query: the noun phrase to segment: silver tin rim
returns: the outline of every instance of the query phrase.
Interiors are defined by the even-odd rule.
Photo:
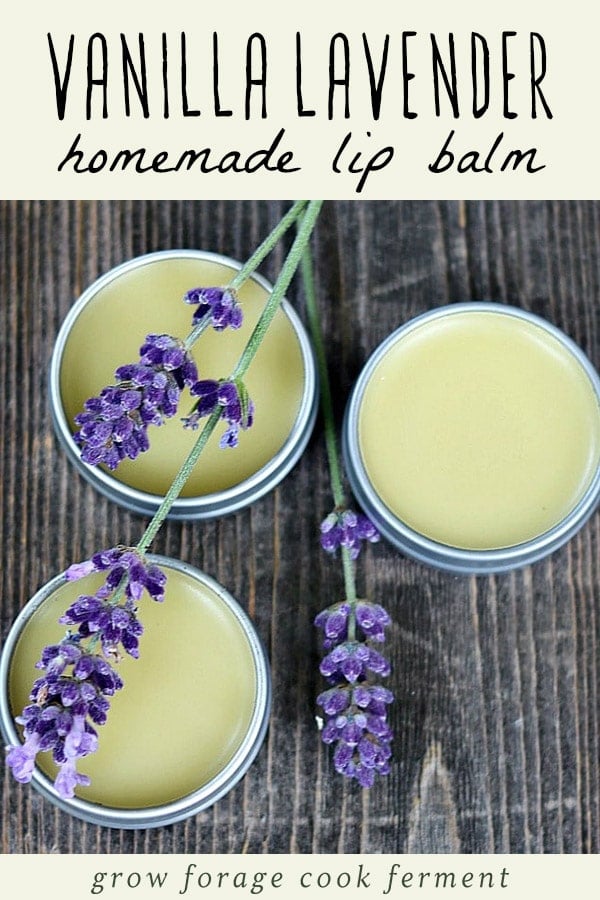
[[[178,520],[208,519],[236,512],[262,497],[283,480],[299,460],[307,445],[314,427],[318,408],[318,379],[314,352],[308,335],[296,312],[287,300],[283,299],[281,305],[291,324],[299,341],[304,371],[304,387],[299,410],[293,428],[282,447],[265,465],[244,481],[226,490],[195,497],[179,497],[171,508],[167,518]],[[60,372],[64,349],[71,330],[82,309],[89,303],[100,289],[127,271],[154,261],[176,258],[189,258],[223,264],[238,272],[242,263],[229,257],[208,251],[187,249],[174,249],[154,252],[135,257],[113,268],[92,283],[81,295],[69,311],[60,328],[54,346],[49,367],[49,393],[52,422],[58,438],[69,459],[86,480],[109,499],[126,508],[143,515],[154,515],[163,497],[136,489],[118,480],[110,473],[82,461],[63,408],[60,390]],[[250,278],[267,291],[272,291],[272,284],[255,272]]]
[[[596,471],[591,482],[581,499],[566,517],[554,527],[531,540],[504,548],[488,550],[467,550],[446,545],[428,538],[409,527],[394,515],[378,495],[370,483],[360,452],[358,433],[359,412],[365,388],[379,362],[394,343],[427,321],[464,312],[493,312],[515,317],[536,325],[555,338],[575,357],[588,377],[600,406],[600,377],[580,347],[562,331],[541,317],[520,308],[491,302],[473,301],[438,307],[412,319],[393,332],[379,345],[368,359],[357,380],[346,408],[343,427],[342,443],[344,463],[353,492],[358,502],[372,519],[387,540],[411,558],[440,569],[460,574],[485,574],[505,572],[534,562],[548,555],[566,543],[583,525],[595,510],[600,499],[600,465]]]
[[[233,597],[214,579],[187,563],[159,555],[148,554],[148,559],[161,566],[186,574],[214,591],[240,624],[250,647],[256,671],[256,698],[248,730],[240,746],[224,769],[206,784],[190,794],[162,805],[136,809],[122,809],[104,806],[77,798],[65,800],[56,791],[51,780],[39,769],[35,768],[31,784],[42,795],[63,811],[91,823],[121,829],[142,829],[168,825],[190,817],[210,807],[233,788],[246,773],[262,746],[268,725],[271,707],[272,690],[270,669],[265,649],[251,620]],[[47,582],[29,601],[20,612],[11,627],[0,655],[0,730],[7,744],[21,743],[11,712],[8,687],[11,660],[17,642],[25,625],[34,613],[64,581],[62,573]]]

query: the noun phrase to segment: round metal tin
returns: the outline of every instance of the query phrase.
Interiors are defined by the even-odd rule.
[[[443,570],[461,574],[480,574],[505,572],[534,562],[550,554],[567,542],[582,526],[595,510],[600,499],[600,466],[595,472],[587,489],[572,510],[552,528],[530,540],[511,546],[487,550],[471,550],[447,545],[431,539],[409,527],[386,504],[371,483],[361,455],[359,439],[359,415],[365,389],[378,364],[393,345],[413,330],[431,320],[466,312],[495,312],[527,321],[543,329],[557,340],[577,361],[587,376],[600,406],[600,377],[581,349],[563,332],[545,320],[522,309],[495,303],[473,301],[436,308],[411,320],[392,333],[376,349],[368,359],[354,387],[345,411],[342,440],[344,464],[352,489],[357,501],[379,529],[383,537],[409,557]]]
[[[209,519],[236,512],[259,499],[276,486],[292,469],[304,451],[314,427],[318,408],[318,378],[313,348],[305,328],[292,306],[284,298],[281,307],[290,322],[299,343],[304,373],[304,383],[298,412],[292,429],[282,447],[266,464],[240,483],[227,489],[199,496],[179,497],[172,505],[168,518],[182,520]],[[154,515],[163,497],[130,486],[112,476],[110,472],[83,462],[73,436],[62,402],[60,386],[61,365],[65,347],[76,319],[102,288],[115,279],[137,267],[159,260],[185,258],[222,264],[231,268],[232,272],[239,271],[241,263],[228,257],[207,251],[183,249],[159,251],[134,258],[110,270],[90,285],[73,305],[60,328],[52,353],[49,374],[49,399],[53,425],[58,438],[69,459],[86,480],[109,499],[126,508],[143,515]],[[250,278],[267,291],[272,291],[272,284],[255,272]]]
[[[256,681],[255,700],[248,728],[241,744],[225,767],[206,783],[190,794],[164,804],[134,809],[105,806],[78,798],[64,799],[56,791],[50,778],[37,767],[34,771],[31,783],[41,794],[62,810],[90,823],[121,829],[140,829],[169,825],[194,815],[209,807],[231,790],[245,774],[257,755],[264,740],[268,724],[271,706],[271,676],[266,652],[251,620],[231,595],[211,577],[183,562],[158,555],[148,555],[148,559],[164,568],[179,571],[211,589],[238,622],[247,641],[254,664]],[[0,729],[7,744],[19,744],[20,737],[14,722],[14,712],[11,708],[9,694],[9,674],[14,650],[24,627],[31,617],[64,581],[63,575],[58,575],[42,587],[29,601],[16,618],[8,634],[0,656]]]

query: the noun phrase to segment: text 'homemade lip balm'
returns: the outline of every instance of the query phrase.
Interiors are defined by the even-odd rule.
[[[92,779],[90,786],[76,788],[77,797],[85,803],[79,815],[92,821],[124,827],[138,827],[177,820],[210,804],[238,781],[260,748],[266,725],[270,702],[269,674],[263,649],[247,617],[223,589],[205,575],[181,563],[156,557],[167,575],[165,599],[161,604],[144,597],[139,615],[144,626],[138,660],[127,656],[116,665],[125,686],[112,697],[107,722],[98,729],[98,750],[80,760],[77,768]],[[26,704],[43,646],[60,642],[65,630],[57,621],[78,595],[98,589],[103,576],[93,574],[78,582],[61,582],[39,603],[18,632],[10,656],[6,689],[12,717],[17,716]],[[39,755],[39,769],[52,781],[57,770],[48,753]]]
[[[580,350],[561,332],[539,318],[513,308],[494,304],[470,303],[440,308],[416,319],[393,334],[373,355],[355,389],[346,419],[345,450],[349,473],[358,497],[387,537],[410,555],[444,568],[468,572],[502,570],[530,562],[563,544],[585,520],[597,503],[600,459],[600,414],[598,377]]]
[[[63,325],[56,344],[51,367],[51,394],[54,422],[63,445],[82,473],[110,498],[142,513],[153,513],[199,435],[182,426],[181,418],[190,412],[194,399],[185,388],[180,403],[180,412],[159,427],[150,427],[150,449],[133,460],[124,459],[114,472],[82,465],[72,435],[75,430],[74,417],[81,411],[87,398],[97,395],[105,385],[113,384],[116,367],[137,360],[140,347],[149,333],[165,334],[184,340],[192,329],[193,307],[182,301],[185,293],[196,286],[226,286],[240,268],[236,262],[205,251],[161,251],[139,257],[107,273],[84,292]],[[255,408],[253,427],[240,433],[238,447],[222,450],[218,444],[225,426],[218,425],[171,511],[173,518],[202,518],[234,511],[269,490],[295,464],[308,439],[316,415],[317,393],[312,349],[303,328],[292,308],[285,301],[273,321],[244,379]],[[217,334],[212,328],[203,333],[192,349],[200,379],[229,378],[267,300],[271,286],[255,274],[238,291],[244,318],[241,328]]]

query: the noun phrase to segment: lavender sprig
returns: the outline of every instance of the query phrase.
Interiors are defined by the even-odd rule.
[[[94,555],[89,561],[70,566],[64,574],[65,581],[75,581],[94,572],[106,572],[105,580],[95,594],[79,596],[60,619],[59,623],[77,626],[77,631],[68,630],[60,643],[45,647],[36,667],[45,673],[33,683],[30,701],[16,721],[23,726],[24,744],[8,748],[6,761],[16,779],[25,784],[33,777],[36,755],[48,750],[59,769],[53,786],[65,800],[73,797],[77,785],[89,785],[90,779],[76,770],[77,760],[94,752],[99,744],[96,727],[105,723],[110,706],[109,698],[124,686],[122,679],[107,659],[120,660],[122,650],[133,657],[138,657],[138,641],[144,629],[137,615],[137,604],[145,590],[157,602],[164,598],[165,575],[157,566],[150,564],[133,548],[117,547]]]
[[[389,615],[382,607],[364,600],[358,600],[354,603],[344,602],[332,606],[316,615],[315,625],[323,631],[323,647],[328,650],[320,665],[320,672],[332,686],[317,697],[317,702],[322,708],[327,720],[321,734],[324,743],[335,745],[333,761],[336,771],[349,778],[355,778],[362,787],[372,787],[376,774],[387,775],[390,770],[392,732],[387,719],[387,707],[393,700],[392,692],[378,683],[378,678],[390,675],[390,662],[371,646],[371,642],[384,642],[384,629],[392,622]],[[349,627],[354,627],[355,639],[349,638]]]
[[[289,228],[305,210],[307,201],[296,201],[227,286],[194,287],[183,295],[183,301],[197,307],[192,317],[192,329],[184,342],[168,334],[148,335],[140,350],[140,361],[121,366],[114,373],[115,383],[102,389],[98,396],[90,398],[85,402],[83,411],[74,417],[79,430],[74,433],[75,443],[79,446],[82,460],[92,466],[103,464],[113,472],[125,458],[134,459],[150,448],[148,429],[150,425],[159,426],[176,414],[183,388],[192,388],[198,381],[198,373],[190,349],[206,329],[211,327],[218,332],[240,328],[244,317],[238,301],[237,289],[253,272]],[[239,429],[251,427],[252,413],[241,418],[224,416],[229,425],[220,446],[236,446]],[[189,426],[196,427],[199,416],[192,414],[183,421]]]
[[[391,667],[386,657],[371,645],[384,642],[386,628],[392,621],[383,607],[364,600],[348,599],[355,593],[346,586],[347,598],[341,603],[332,605],[318,614],[314,623],[323,632],[323,648],[326,652],[320,664],[320,671],[331,687],[317,697],[317,704],[322,707],[326,720],[320,736],[325,744],[335,744],[333,760],[336,771],[346,777],[356,779],[362,787],[372,787],[376,775],[388,775],[390,770],[392,732],[387,720],[388,706],[393,700],[393,693],[380,684],[380,679],[390,675]],[[342,553],[349,556],[348,548],[342,548]]]
[[[96,572],[106,572],[104,582],[93,595],[81,594],[60,619],[63,624],[70,626],[60,643],[45,648],[37,665],[46,672],[34,683],[29,703],[16,721],[23,726],[24,743],[6,747],[6,762],[18,782],[31,781],[38,752],[49,751],[60,768],[54,786],[61,797],[71,798],[79,785],[89,785],[89,778],[77,771],[77,760],[97,750],[97,727],[106,721],[111,696],[124,685],[112,664],[120,659],[123,651],[135,659],[143,626],[137,614],[137,603],[145,592],[154,600],[163,601],[166,578],[162,570],[147,560],[146,553],[197,462],[209,438],[224,413],[228,424],[227,446],[237,439],[237,429],[250,426],[254,410],[242,380],[262,341],[299,264],[317,220],[322,201],[297,201],[233,279],[230,288],[236,290],[297,218],[303,216],[294,241],[262,313],[230,378],[218,383],[215,402],[199,436],[135,548],[115,547],[93,555],[90,560],[70,566],[63,575],[70,582]],[[193,389],[197,382],[188,357],[189,346],[210,322],[210,312],[216,308],[211,303],[183,346],[167,336],[149,336],[142,350],[139,364],[128,367],[121,380],[133,383],[144,365],[174,380],[179,389],[180,381]],[[171,414],[174,396],[147,397],[144,393],[149,384],[125,385],[118,382],[118,390],[135,390],[162,415]],[[134,419],[139,406],[127,401],[118,414]],[[106,445],[109,438],[117,442],[112,424],[108,437],[97,436],[98,445]],[[85,422],[94,436],[103,419]],[[219,323],[223,324],[222,311],[217,310]]]
[[[302,263],[308,319],[318,364],[326,449],[335,509],[320,523],[320,539],[322,548],[333,555],[339,550],[341,555],[345,589],[345,599],[321,611],[315,618],[315,626],[322,630],[324,656],[319,669],[331,687],[317,697],[317,703],[323,710],[326,720],[320,736],[325,744],[334,746],[333,763],[337,772],[367,788],[374,784],[376,775],[387,775],[390,770],[392,732],[388,722],[388,706],[393,700],[393,693],[379,683],[380,679],[389,676],[391,669],[389,661],[371,645],[384,643],[386,627],[392,622],[384,607],[356,597],[355,564],[364,541],[373,542],[379,540],[379,532],[367,516],[347,508],[340,467],[329,377],[316,300],[311,256],[307,248]]]

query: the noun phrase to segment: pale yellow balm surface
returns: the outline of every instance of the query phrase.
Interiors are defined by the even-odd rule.
[[[113,696],[107,722],[98,728],[99,750],[78,762],[78,770],[91,777],[91,786],[77,789],[77,795],[89,801],[118,808],[137,808],[163,804],[193,791],[209,781],[231,760],[247,732],[256,700],[256,671],[250,647],[240,624],[215,592],[186,575],[168,568],[166,594],[163,604],[143,596],[138,612],[146,630],[140,639],[140,658],[125,657],[117,668],[125,686]],[[11,707],[16,716],[27,703],[33,681],[42,673],[34,667],[45,645],[59,642],[66,630],[56,620],[80,594],[94,591],[102,581],[97,575],[63,586],[33,615],[20,637],[11,662],[9,687]],[[56,770],[47,752],[38,756],[39,766],[53,779]]]
[[[389,509],[412,529],[436,541],[459,548],[477,550],[504,548],[532,539],[556,525],[574,508],[590,483],[600,459],[600,412],[592,384],[578,360],[556,339],[536,324],[499,312],[474,310],[451,314],[422,323],[397,341],[380,361],[366,387],[359,414],[359,443],[364,465],[373,486]]]
[[[189,288],[226,285],[237,271],[224,264],[182,257],[149,261],[119,276],[99,291],[76,319],[65,348],[60,373],[60,391],[66,415],[74,431],[74,416],[82,410],[86,399],[99,393],[104,386],[114,383],[114,372],[120,365],[137,361],[141,344],[149,333],[167,333],[185,340],[192,328],[192,317],[195,309],[181,300]],[[256,409],[253,427],[240,433],[239,447],[221,450],[218,443],[227,424],[218,425],[182,492],[182,496],[203,496],[235,486],[257,472],[281,449],[295,424],[304,388],[303,360],[299,342],[289,318],[279,310],[244,379]],[[159,427],[149,426],[150,449],[133,460],[125,459],[112,474],[117,479],[138,490],[157,495],[165,494],[199,434],[182,427],[181,418],[190,413],[194,400],[187,389],[182,394],[179,413]],[[245,318],[241,328],[217,333],[211,328],[200,337],[193,350],[200,380],[230,377],[269,295],[257,283],[248,280],[238,293]]]

